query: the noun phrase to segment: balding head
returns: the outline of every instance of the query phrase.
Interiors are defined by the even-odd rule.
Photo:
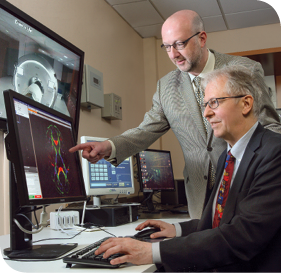
[[[183,31],[189,34],[204,31],[204,25],[202,20],[200,16],[195,12],[191,10],[182,10],[173,14],[169,17],[167,19],[164,23],[162,27],[162,36],[167,34],[170,32],[174,32],[178,30]]]

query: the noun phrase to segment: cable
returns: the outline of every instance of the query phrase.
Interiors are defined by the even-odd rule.
[[[27,210],[29,211],[24,211],[24,213],[34,212],[38,210],[43,208],[43,206],[39,207],[36,207],[35,205],[35,209]],[[48,207],[50,205],[45,205],[45,207]],[[33,207],[34,209],[34,206]],[[20,213],[20,210],[19,211]]]
[[[101,228],[97,226],[95,227],[99,228],[102,232],[103,231],[113,236],[113,237],[117,237],[117,236]]]
[[[118,204],[118,201],[119,193],[114,200],[113,198],[113,204]]]
[[[33,212],[34,216],[34,218],[36,222],[37,228],[39,225],[36,213],[35,212],[35,208],[37,207],[32,207],[34,208]]]
[[[150,192],[148,196],[141,202],[144,203],[152,197],[153,193],[154,192]]]
[[[154,196],[159,199],[161,199],[160,192],[161,191],[156,191],[158,192],[154,193]]]
[[[48,223],[47,217],[48,219],[48,215],[46,211],[46,207],[47,206],[43,205],[41,214],[40,215],[40,226],[47,227],[48,225],[48,224],[47,221]]]
[[[38,229],[35,231],[31,231],[24,229],[18,221],[14,218],[13,220],[20,230],[24,232],[24,233],[31,234],[35,234],[40,232],[41,230],[42,232],[43,226],[42,226]]]
[[[22,216],[26,218],[32,226],[32,227],[36,229],[36,231],[31,231],[24,228],[21,225],[18,221],[18,220],[14,218],[13,220],[20,230],[24,232],[25,233],[30,234],[34,234],[38,233],[43,230],[43,228],[47,226],[48,225],[47,220],[46,206],[44,205],[40,208],[42,208],[42,211],[40,217],[40,224],[38,224],[38,221],[36,215],[35,215],[35,219],[37,224],[37,228],[28,217],[22,213],[19,213],[16,215],[21,216]],[[35,214],[36,208],[35,210],[33,206],[33,210],[24,213],[29,213],[33,211],[34,213]]]
[[[72,239],[79,235],[86,230],[88,229],[86,228],[80,231],[75,235],[69,238],[53,238],[41,239],[33,242],[33,243],[37,243],[42,241],[53,240],[58,240],[65,239],[63,240],[68,239]],[[89,222],[85,223],[86,224],[90,224],[95,227],[102,231],[103,231],[109,234],[114,237],[118,237],[117,236],[101,228],[105,226],[102,226],[96,225],[92,223],[87,223]]]
[[[34,228],[38,230],[39,228],[38,222],[37,221],[37,226],[35,226],[27,216],[21,213],[18,213],[17,216],[22,216],[28,220],[29,222],[33,227]]]
[[[75,235],[69,238],[52,238],[42,239],[35,241],[33,241],[33,243],[37,243],[42,241],[53,240],[72,239],[79,235],[87,229],[84,229],[80,231]]]

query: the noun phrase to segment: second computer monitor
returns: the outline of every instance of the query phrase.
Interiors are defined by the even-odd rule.
[[[171,191],[175,190],[175,185],[172,164],[170,151],[159,150],[147,149],[137,154],[138,171],[141,190],[144,192],[163,191]]]
[[[94,196],[126,194],[128,195],[134,193],[134,186],[133,163],[133,158],[129,157],[116,167],[104,159],[102,159],[95,164],[90,163],[86,159],[82,158],[82,167],[83,173],[86,192],[88,196]],[[107,140],[107,138],[103,138],[87,136],[81,136],[81,143],[94,142],[99,142]]]

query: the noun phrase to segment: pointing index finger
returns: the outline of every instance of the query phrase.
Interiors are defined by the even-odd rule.
[[[73,153],[79,150],[82,150],[87,147],[87,143],[82,143],[84,144],[79,144],[69,149],[69,152]]]

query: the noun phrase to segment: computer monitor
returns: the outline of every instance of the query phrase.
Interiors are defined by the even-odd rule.
[[[148,149],[141,152],[136,155],[138,170],[138,176],[140,184],[140,188],[143,193],[145,197],[145,202],[147,206],[149,211],[154,211],[154,206],[152,200],[153,193],[160,191],[175,191],[175,184],[173,172],[171,156],[170,151],[150,149]]]
[[[0,0],[0,130],[6,131],[6,113],[2,91],[10,89],[29,97],[47,106],[73,118],[76,138],[78,130],[80,109],[81,91],[83,72],[84,52],[52,31],[5,0]]]
[[[134,179],[133,162],[133,158],[129,157],[116,167],[114,166],[104,159],[102,159],[95,164],[90,163],[86,159],[82,158],[82,167],[85,185],[86,192],[88,196],[93,196],[93,206],[101,207],[100,196],[107,195],[115,195],[124,194],[128,195],[134,193]],[[81,143],[94,142],[100,142],[108,139],[107,138],[103,138],[87,136],[81,136]]]
[[[23,217],[19,213],[31,218],[31,206],[46,205],[57,203],[67,203],[77,201],[85,201],[87,198],[85,190],[80,160],[78,152],[72,154],[68,150],[75,145],[75,132],[71,118],[42,104],[35,101],[19,93],[9,90],[10,91],[3,91],[7,116],[8,134],[5,139],[6,152],[8,160],[10,160],[12,167],[10,174],[10,233],[11,247],[6,252],[9,257],[28,258],[45,258],[49,255],[53,256],[63,251],[64,246],[56,245],[40,246],[32,246],[32,235],[24,233],[14,224],[14,219],[21,223],[25,228],[31,230],[31,224]]]

